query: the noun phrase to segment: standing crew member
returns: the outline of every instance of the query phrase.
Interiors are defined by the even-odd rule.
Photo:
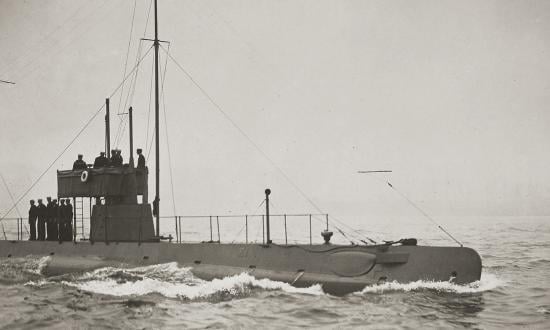
[[[95,168],[99,168],[106,167],[108,164],[108,160],[105,156],[105,152],[100,152],[100,156],[96,157],[93,166]]]
[[[47,209],[45,205],[43,203],[42,199],[38,199],[37,213],[38,221],[38,240],[44,241],[45,239],[45,227],[47,215]]]
[[[65,209],[66,207],[66,212],[65,217],[66,215],[65,222],[65,233],[66,235],[65,240],[67,241],[71,241],[73,237],[73,229],[72,225],[73,221],[73,207],[70,202],[70,199],[66,199],[66,204]]]
[[[51,197],[47,197],[46,214],[46,240],[52,240],[53,236],[53,223],[55,218],[54,211],[54,206]]]
[[[38,209],[36,205],[34,200],[30,200],[30,206],[28,214],[29,214],[28,221],[29,221],[30,231],[30,236],[29,240],[36,240],[36,223],[38,215]]]
[[[85,170],[87,169],[87,165],[85,161],[83,159],[83,155],[79,153],[78,158],[73,164],[73,170]]]
[[[66,211],[65,201],[64,199],[60,199],[59,203],[58,214],[58,239],[60,242],[64,240],[65,234]]]
[[[142,169],[146,168],[145,167],[145,158],[142,153],[142,149],[138,148],[140,149],[137,149],[138,159],[137,164],[137,168]]]
[[[122,167],[123,165],[123,157],[121,155],[121,150],[117,149],[115,152],[115,158],[113,160],[115,167]]]

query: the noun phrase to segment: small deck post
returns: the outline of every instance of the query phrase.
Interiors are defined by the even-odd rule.
[[[221,243],[220,234],[219,218],[219,216],[216,216],[217,225],[218,239],[218,243]]]
[[[176,242],[179,242],[179,238],[178,223],[178,217],[176,216],[174,216],[175,224],[175,228]]]
[[[272,243],[270,235],[270,222],[269,203],[269,196],[271,192],[271,190],[270,189],[266,189],[265,191],[266,199],[265,197],[266,211],[266,240],[267,244],[271,244]]]
[[[284,221],[285,237],[285,245],[288,245],[287,232],[287,217],[285,213],[284,217]]]
[[[246,244],[248,244],[248,215],[245,215],[245,236]]]
[[[309,214],[309,233],[310,245],[312,245],[312,216],[313,215]]]
[[[76,243],[76,234],[77,236],[76,227],[76,216],[77,218],[76,209],[76,197],[73,197],[73,242]]]
[[[264,215],[262,215],[262,244],[265,244],[265,224]]]
[[[181,216],[178,217],[179,227],[179,243],[183,242],[182,241],[181,236],[182,235],[181,232]]]
[[[210,243],[213,242],[213,237],[212,222],[212,216],[209,216],[210,230]]]

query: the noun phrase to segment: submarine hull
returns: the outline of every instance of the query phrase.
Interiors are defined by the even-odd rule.
[[[50,276],[76,272],[82,272],[109,266],[117,266],[124,267],[176,262],[181,266],[190,267],[193,274],[199,278],[209,280],[239,274],[245,272],[259,279],[265,278],[285,282],[297,287],[305,287],[320,283],[325,292],[336,295],[343,295],[361,290],[367,286],[389,281],[404,283],[421,280],[428,281],[451,281],[458,284],[465,284],[479,280],[481,275],[481,258],[475,250],[465,247],[394,246],[380,245],[376,246],[340,245],[279,245],[196,243],[185,243],[177,244],[161,242],[136,243],[132,242],[94,242],[84,242],[0,241],[0,258],[35,256],[52,256],[43,270],[44,274]]]

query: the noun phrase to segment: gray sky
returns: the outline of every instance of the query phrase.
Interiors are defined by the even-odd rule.
[[[550,1],[167,1],[159,0],[160,38],[171,41],[170,52],[232,119],[295,184],[324,211],[344,219],[364,215],[417,215],[416,211],[382,182],[387,180],[432,215],[550,215],[550,111]],[[14,195],[20,196],[74,136],[122,80],[134,1],[37,1],[0,0],[0,79],[16,81],[17,85],[0,85],[0,146],[2,153],[0,169]],[[316,210],[282,174],[245,138],[169,60],[165,86],[165,98],[177,214],[255,213],[267,186],[271,188],[275,212],[307,212]],[[55,169],[69,168],[79,152],[90,162],[104,146],[102,113],[20,204],[25,215],[27,199],[56,195]],[[136,147],[146,148],[152,51],[141,66],[132,102],[135,112]],[[135,64],[139,38],[143,37],[149,0],[137,0],[128,68]],[[161,212],[173,214],[163,119]],[[373,177],[355,173],[367,169],[393,169],[393,174]],[[2,216],[11,203],[5,188],[0,188],[0,208]],[[111,101],[113,112],[123,111],[128,85],[120,102],[118,93]],[[127,129],[119,145],[128,160]],[[113,140],[121,117],[113,116]],[[153,37],[151,20],[145,37]]]

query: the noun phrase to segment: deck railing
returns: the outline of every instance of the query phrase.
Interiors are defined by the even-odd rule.
[[[216,243],[225,243],[266,244],[266,219],[264,214],[243,215],[189,215],[161,216],[160,229],[161,236],[173,243],[195,242]],[[271,241],[278,244],[311,244],[322,241],[320,232],[328,227],[328,214],[302,213],[304,214],[270,214]],[[28,240],[30,236],[28,218],[4,218],[0,223],[0,240]],[[83,221],[78,223],[76,228],[72,228],[78,241],[88,240],[90,232],[90,217],[83,217]]]

